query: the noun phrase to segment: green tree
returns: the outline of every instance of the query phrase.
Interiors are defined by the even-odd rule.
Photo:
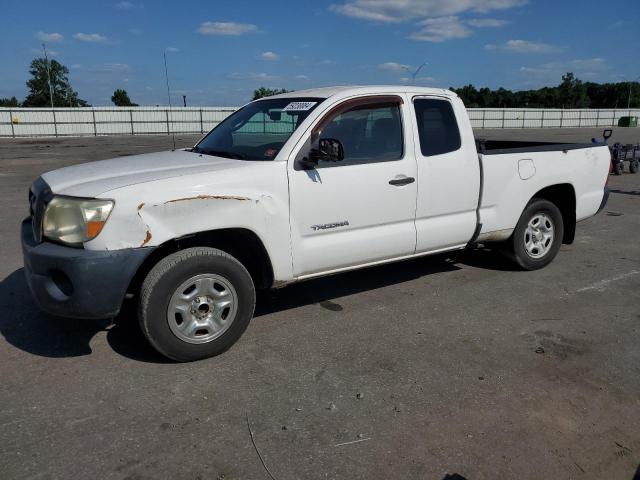
[[[20,104],[16,97],[12,96],[11,98],[0,98],[0,107],[18,107],[21,105]]]
[[[554,87],[546,87],[536,90],[529,90],[513,92],[503,88],[492,90],[486,87],[478,89],[472,85],[467,85],[458,89],[451,88],[461,97],[467,107],[492,108],[626,108],[627,104],[632,108],[640,108],[640,82],[625,82],[600,84],[591,82],[582,83],[573,73],[569,72],[562,76],[562,83]]]
[[[587,96],[587,90],[582,81],[576,78],[572,72],[568,72],[562,76],[562,83],[558,86],[559,100],[563,108],[587,108],[589,105],[589,99]]]
[[[49,86],[49,75],[50,77],[51,87],[54,107],[71,107],[88,106],[87,102],[78,97],[78,93],[73,90],[68,79],[68,68],[55,60],[46,60],[43,58],[36,58],[31,63],[29,72],[32,78],[26,82],[29,93],[23,104],[26,107],[46,107],[51,106]]]
[[[123,89],[116,89],[112,95],[111,100],[115,105],[119,107],[132,106],[138,106],[138,104],[131,102],[127,92]]]
[[[291,92],[289,90],[283,89],[272,89],[264,87],[261,87],[253,91],[253,96],[252,100],[256,100],[262,98],[279,94]]]

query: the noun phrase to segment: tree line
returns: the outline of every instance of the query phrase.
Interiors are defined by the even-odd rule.
[[[31,62],[29,72],[31,77],[26,83],[29,93],[22,103],[14,96],[7,98],[0,98],[0,107],[52,107],[78,107],[90,106],[88,102],[80,98],[78,94],[72,87],[68,77],[69,69],[58,61],[44,58],[36,58]],[[116,89],[110,100],[117,106],[139,106],[131,101],[126,91],[122,89]]]
[[[474,85],[468,85],[461,88],[450,88],[460,96],[468,108],[590,108],[594,109],[605,108],[640,108],[640,83],[636,82],[605,83],[583,82],[569,72],[562,76],[562,81],[558,86],[541,88],[536,90],[527,90],[514,92],[501,88],[494,90],[486,88],[477,89]]]
[[[502,88],[495,90],[487,88],[477,88],[471,84],[460,88],[453,88],[468,108],[640,108],[640,83],[636,82],[602,83],[584,82],[569,72],[563,75],[560,85],[553,87],[546,87],[535,90],[512,91]],[[36,58],[31,62],[29,71],[31,78],[26,82],[29,92],[26,98],[21,102],[14,96],[10,98],[0,98],[0,107],[50,107],[53,102],[53,107],[76,107],[89,106],[71,86],[68,76],[69,72],[68,68],[57,61],[43,58]],[[111,98],[115,106],[137,106],[129,97],[125,90],[117,88]],[[253,100],[285,92],[289,90],[261,87],[253,91]]]

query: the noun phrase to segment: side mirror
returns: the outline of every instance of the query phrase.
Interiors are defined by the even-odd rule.
[[[612,135],[612,129],[605,129],[603,132],[603,136],[605,140],[609,139]]]
[[[318,147],[310,149],[309,156],[310,160],[317,164],[320,161],[329,161],[336,162],[344,160],[344,149],[342,144],[338,139],[322,138],[318,142]]]
[[[315,168],[320,161],[325,161],[336,162],[344,160],[344,149],[342,144],[338,139],[323,138],[318,141],[317,146],[311,148],[307,156],[299,160],[298,162],[302,169],[307,170]]]
[[[273,111],[269,111],[268,115],[271,121],[280,121],[282,116],[282,112],[278,110],[271,110]]]

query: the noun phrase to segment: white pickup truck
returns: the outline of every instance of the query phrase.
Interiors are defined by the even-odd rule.
[[[140,325],[149,342],[163,355],[181,362],[213,356],[230,347],[246,329],[254,312],[255,288],[271,288],[314,277],[461,248],[477,242],[500,242],[523,269],[533,270],[547,265],[556,255],[562,243],[572,243],[577,222],[597,213],[606,203],[611,154],[606,146],[498,141],[476,142],[463,102],[449,90],[401,86],[325,88],[289,93],[254,101],[227,117],[192,148],[88,163],[46,173],[35,181],[29,193],[31,216],[21,225],[25,272],[36,301],[45,310],[57,315],[90,318],[117,316],[124,298],[134,296],[138,300]]]

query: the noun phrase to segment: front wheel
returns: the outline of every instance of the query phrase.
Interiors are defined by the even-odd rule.
[[[542,268],[552,261],[558,253],[563,239],[564,229],[562,214],[556,205],[547,200],[535,198],[527,205],[518,222],[511,239],[511,244],[515,259],[519,266],[526,270],[533,270]]]
[[[255,303],[255,289],[250,275],[239,261],[222,251],[213,248],[197,247],[186,249],[169,255],[152,268],[142,284],[139,307],[139,321],[143,332],[149,342],[158,352],[171,359],[182,362],[202,359],[222,353],[237,341],[247,327],[253,315]]]

